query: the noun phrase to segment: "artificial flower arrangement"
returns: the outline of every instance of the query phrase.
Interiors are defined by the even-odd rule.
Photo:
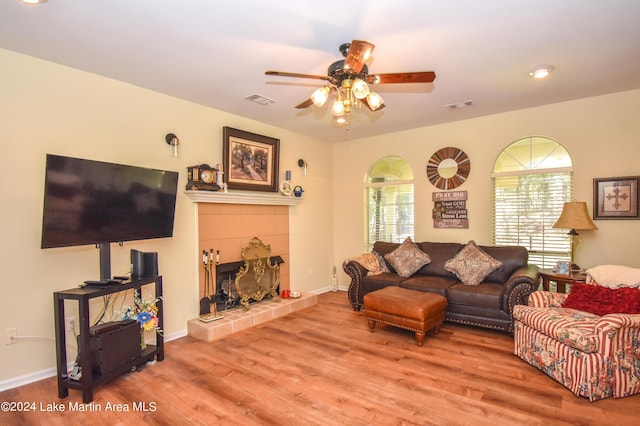
[[[159,328],[158,309],[155,302],[159,300],[159,298],[152,300],[142,300],[138,290],[134,290],[134,307],[128,307],[124,314],[123,319],[124,320],[132,319],[137,321],[140,325],[143,331],[142,336],[142,349],[145,349],[146,345],[144,339],[144,331],[156,330],[159,334],[163,331]]]

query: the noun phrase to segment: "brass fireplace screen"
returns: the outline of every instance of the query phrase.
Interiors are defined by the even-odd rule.
[[[278,290],[280,279],[279,263],[271,261],[271,250],[270,245],[265,245],[258,237],[253,237],[250,241],[247,247],[242,249],[242,257],[244,264],[240,269],[236,276],[235,285],[242,306],[245,311],[249,310],[249,300],[260,301],[267,295],[271,295],[273,299],[279,301]]]

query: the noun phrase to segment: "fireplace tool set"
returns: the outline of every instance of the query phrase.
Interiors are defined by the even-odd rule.
[[[214,252],[212,248],[210,251],[203,250],[202,255],[202,261],[204,269],[204,295],[200,302],[200,314],[199,319],[204,322],[209,322],[223,318],[224,317],[217,312],[216,294],[217,295],[216,283],[213,277],[213,265],[218,263],[219,255],[219,251],[217,251],[214,261]],[[213,313],[211,310],[213,306]]]

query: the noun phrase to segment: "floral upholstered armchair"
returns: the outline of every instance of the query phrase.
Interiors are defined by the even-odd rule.
[[[574,283],[569,294],[536,291],[531,294],[527,306],[519,305],[514,307],[514,353],[523,360],[542,371],[577,395],[585,397],[592,401],[611,397],[618,398],[640,393],[640,287],[640,270],[612,265],[603,265],[588,271],[587,283]],[[623,279],[624,273],[618,274],[618,278],[607,279],[613,270],[632,274]]]

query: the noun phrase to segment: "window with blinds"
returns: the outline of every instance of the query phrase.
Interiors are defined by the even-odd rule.
[[[402,242],[407,237],[414,238],[414,193],[413,174],[410,167],[402,158],[394,156],[387,156],[377,161],[368,171],[364,190],[365,236],[365,252],[370,251],[376,241]]]
[[[561,214],[564,203],[573,199],[573,172],[571,166],[571,160],[566,150],[558,143],[548,138],[532,137],[516,141],[504,150],[496,162],[492,178],[493,228],[493,244],[498,245],[517,245],[526,247],[529,251],[529,261],[543,268],[553,268],[558,260],[570,260],[570,240],[565,229],[554,229],[553,225]]]

